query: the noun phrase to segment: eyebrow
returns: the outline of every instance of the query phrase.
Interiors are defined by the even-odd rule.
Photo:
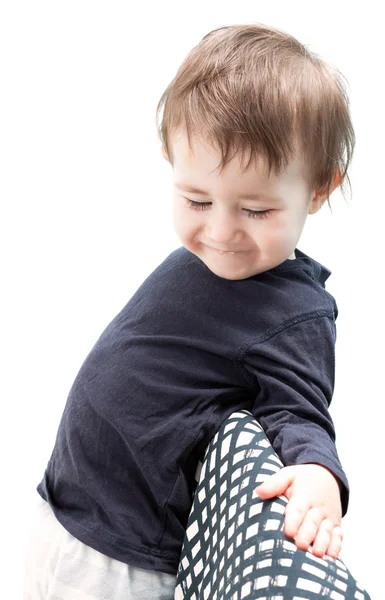
[[[186,192],[198,194],[206,197],[210,197],[208,193],[194,186],[189,185],[181,183],[176,183],[175,186],[179,189],[185,190]],[[272,201],[276,198],[261,193],[259,194],[247,194],[239,196],[243,199],[256,200],[264,201],[268,200]]]

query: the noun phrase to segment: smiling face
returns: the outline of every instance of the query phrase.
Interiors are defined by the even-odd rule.
[[[192,150],[189,149],[187,136],[180,135],[173,140],[173,222],[176,232],[185,248],[200,258],[211,271],[220,277],[231,280],[245,279],[279,265],[285,260],[292,257],[308,215],[317,212],[325,200],[310,190],[305,178],[304,164],[298,157],[277,177],[272,170],[269,178],[266,165],[262,161],[252,164],[245,172],[237,154],[219,174],[217,168],[221,158],[220,153],[200,139],[194,138]]]

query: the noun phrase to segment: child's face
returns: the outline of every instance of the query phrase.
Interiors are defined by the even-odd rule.
[[[231,280],[240,280],[265,271],[292,257],[308,215],[317,211],[324,201],[308,188],[304,175],[304,164],[297,158],[278,178],[272,171],[269,178],[264,163],[250,164],[249,170],[243,173],[238,155],[234,157],[220,173],[216,170],[221,158],[220,154],[202,140],[193,139],[193,153],[190,153],[186,136],[180,135],[173,140],[174,165],[173,170],[173,221],[176,232],[185,248],[200,258],[211,271],[220,277]],[[195,192],[189,188],[198,188],[207,194]],[[260,195],[258,199],[246,198],[251,195]]]

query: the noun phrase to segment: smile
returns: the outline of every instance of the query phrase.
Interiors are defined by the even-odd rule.
[[[232,254],[232,255],[239,252],[234,251],[223,251],[213,247],[209,247],[212,249],[220,253],[221,254]]]

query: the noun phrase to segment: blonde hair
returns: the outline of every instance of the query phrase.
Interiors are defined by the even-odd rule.
[[[278,176],[299,151],[305,157],[311,189],[327,191],[328,200],[336,178],[339,174],[342,193],[346,178],[351,186],[347,172],[354,152],[355,136],[349,109],[349,101],[340,72],[308,50],[292,36],[278,29],[256,23],[220,27],[207,34],[189,53],[161,97],[156,110],[156,125],[163,149],[173,166],[172,136],[179,131],[186,131],[191,150],[191,136],[201,134],[221,152],[222,160],[219,167],[223,166],[232,159],[228,157],[230,149],[240,153],[250,152],[249,166],[252,159],[263,158],[267,161],[270,175],[272,167]],[[160,113],[163,108],[163,115],[160,121]]]

